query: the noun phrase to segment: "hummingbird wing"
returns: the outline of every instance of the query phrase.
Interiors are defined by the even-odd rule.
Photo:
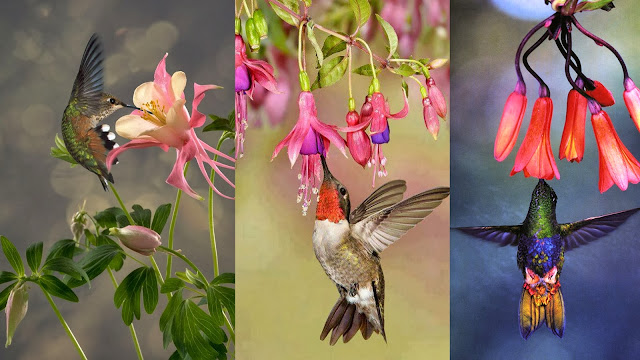
[[[103,48],[99,36],[94,33],[91,37],[85,49],[80,66],[73,87],[70,99],[70,103],[76,100],[77,104],[76,107],[85,115],[90,117],[98,114],[99,109],[99,105],[103,91]]]
[[[354,224],[372,215],[401,201],[406,190],[406,182],[403,180],[393,180],[382,185],[371,194],[351,213],[349,219],[352,224]]]
[[[433,211],[449,194],[449,187],[438,187],[413,196],[373,214],[362,220],[352,225],[352,232],[355,236],[355,238],[360,240],[368,251],[379,253],[400,238]]]
[[[613,231],[627,220],[631,216],[640,210],[640,208],[633,209],[606,215],[597,217],[594,217],[579,221],[560,225],[560,233],[564,240],[565,251],[570,250],[589,243],[602,237]]]
[[[484,240],[496,243],[502,246],[510,245],[514,246],[518,245],[518,235],[522,225],[508,225],[504,226],[496,226],[474,227],[462,227],[454,228],[468,234]]]

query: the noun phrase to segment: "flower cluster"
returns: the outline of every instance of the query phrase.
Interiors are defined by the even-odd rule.
[[[591,33],[576,20],[575,13],[579,11],[592,10],[586,2],[570,1],[555,1],[551,4],[557,12],[535,26],[523,39],[516,53],[516,71],[518,79],[515,89],[507,99],[495,141],[494,156],[497,161],[505,160],[515,145],[527,105],[526,88],[520,67],[520,59],[527,70],[539,82],[539,96],[534,105],[531,120],[522,144],[517,153],[511,176],[523,170],[525,178],[531,176],[548,180],[560,177],[554,158],[550,140],[550,129],[553,110],[553,104],[548,86],[528,63],[528,56],[546,40],[553,41],[565,60],[564,67],[565,76],[572,87],[568,95],[566,119],[559,150],[559,158],[578,163],[583,159],[585,144],[585,125],[587,108],[591,113],[591,120],[599,151],[599,190],[605,193],[614,183],[622,190],[626,190],[629,183],[640,183],[640,164],[620,140],[608,115],[602,108],[614,105],[615,100],[612,94],[603,84],[584,75],[580,59],[572,47],[572,35],[575,28],[596,43],[609,49],[619,60],[624,76],[624,100],[634,122],[640,131],[640,91],[629,76],[626,66],[621,56],[612,45]],[[534,44],[523,53],[526,44],[534,34],[542,29],[544,33]]]

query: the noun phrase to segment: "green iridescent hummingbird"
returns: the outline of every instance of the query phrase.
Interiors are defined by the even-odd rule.
[[[65,145],[70,154],[76,162],[97,175],[105,191],[107,190],[107,181],[114,183],[113,175],[107,170],[105,162],[108,151],[119,146],[114,142],[115,136],[110,130],[109,125],[98,125],[100,121],[119,109],[125,107],[138,109],[134,106],[128,105],[112,95],[103,92],[103,62],[104,58],[102,45],[98,34],[93,34],[86,47],[83,55],[79,70],[76,77],[68,104],[64,111],[62,122],[62,134]]]

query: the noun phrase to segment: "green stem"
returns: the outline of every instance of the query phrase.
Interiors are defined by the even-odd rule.
[[[214,278],[219,275],[219,268],[217,252],[217,248],[215,236],[214,222],[213,207],[213,189],[209,188],[208,210],[209,216],[209,231],[211,247],[213,264],[214,270]],[[221,146],[224,141],[224,137],[220,137],[220,138],[215,149],[219,151]],[[215,172],[212,168],[210,178],[212,185],[215,179]],[[218,155],[216,154],[213,159],[216,162],[218,158]]]
[[[196,265],[192,262],[185,256],[178,251],[162,246],[157,247],[162,251],[166,252],[175,256],[178,257],[184,261],[189,265],[197,272],[199,272],[199,270]]]
[[[185,285],[184,289],[191,291],[200,295],[205,298],[206,298],[207,295],[196,289],[186,286]]]
[[[131,225],[135,225],[135,221],[132,218],[129,212],[125,206],[116,189],[113,184],[109,182],[110,183],[108,183],[110,187],[120,206],[124,212],[129,221]]]
[[[298,31],[298,59],[299,71],[303,73],[304,69],[302,61],[302,55],[303,57],[302,50],[302,35],[304,27],[307,24],[304,21],[300,23]]]
[[[372,70],[373,79],[376,80],[377,78],[376,73],[376,69],[374,63],[373,57],[373,53],[368,45],[363,39],[359,38],[354,39],[357,41],[360,41],[366,48],[369,54],[371,68]]]
[[[348,58],[348,82],[349,100],[350,98],[349,102],[351,105],[351,99],[353,99],[352,88],[352,53],[351,46],[348,46],[346,55]],[[349,109],[350,111],[355,110],[350,107]]]
[[[157,264],[152,254],[151,256],[149,256],[150,261],[157,275],[160,285],[161,287],[164,283],[164,280]]]
[[[429,75],[429,70],[427,66],[419,61],[412,59],[391,59],[388,61],[400,63],[404,62],[413,63],[418,65],[423,69],[423,73],[426,77],[428,73]]]
[[[225,322],[225,324],[229,333],[231,339],[234,344],[235,344],[235,333],[233,328],[227,316],[223,310],[223,315]]]
[[[246,2],[246,0],[243,0],[243,5],[248,17],[251,17],[252,15],[252,11],[251,13]]]
[[[129,326],[129,327],[132,339],[137,353],[138,359],[142,360],[144,359],[137,336],[133,323]],[[108,267],[107,269],[113,285],[116,290],[118,287],[118,283],[114,275],[112,270]]]
[[[60,312],[48,292],[39,284],[39,285],[52,308],[68,335],[71,340],[76,348],[80,356],[83,360],[87,360],[87,358],[78,342],[73,333]]]
[[[172,250],[174,247],[173,243],[174,241],[174,234],[178,211],[182,193],[181,188],[177,192],[176,198],[169,230],[168,247]],[[170,256],[167,260],[166,274],[166,278],[170,278],[172,271],[172,259]],[[190,162],[187,162],[185,165],[183,174],[186,175]]]

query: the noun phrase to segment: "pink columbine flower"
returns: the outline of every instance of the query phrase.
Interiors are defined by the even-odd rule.
[[[640,91],[631,78],[626,78],[624,81],[625,90],[623,95],[624,97],[625,104],[639,132],[640,130]]]
[[[247,96],[252,97],[257,84],[272,92],[277,93],[276,82],[274,75],[274,68],[265,61],[259,60],[249,59],[246,54],[246,46],[242,36],[235,34],[235,86],[236,142],[236,158],[243,155],[243,147],[245,136],[245,132],[248,126],[247,111]]]
[[[320,159],[321,154],[326,156],[327,150],[332,142],[346,157],[346,148],[344,139],[338,134],[335,128],[320,121],[317,117],[317,111],[313,94],[309,91],[301,91],[298,101],[299,109],[299,117],[297,123],[291,131],[275,148],[272,157],[272,161],[286,145],[290,162],[292,168],[300,154],[302,158],[301,172],[298,176],[301,182],[298,192],[297,202],[302,202],[302,211],[305,216],[311,201],[311,194],[318,194],[317,184],[321,181],[323,172]]]
[[[109,234],[118,238],[124,246],[142,255],[147,256],[152,255],[161,244],[161,238],[159,234],[153,230],[150,229],[143,226],[135,225],[129,225],[123,228],[109,228]]]
[[[234,166],[220,163],[211,159],[207,152],[210,152],[235,163],[233,158],[217,150],[198,138],[194,129],[202,126],[206,120],[205,116],[196,109],[204,97],[206,91],[217,88],[215,85],[204,85],[194,84],[194,98],[192,102],[192,116],[186,109],[183,91],[186,85],[186,76],[184,72],[178,71],[171,76],[166,72],[165,61],[167,53],[156,67],[153,82],[146,82],[136,88],[133,97],[134,104],[142,110],[134,110],[130,115],[122,116],[116,123],[116,131],[120,136],[132,140],[122,146],[110,151],[106,161],[109,169],[120,154],[128,149],[154,147],[159,147],[165,151],[172,147],[177,150],[177,157],[172,170],[166,182],[197,199],[202,199],[198,194],[194,192],[187,182],[183,172],[185,164],[195,158],[202,173],[211,188],[219,195],[229,199],[233,198],[223,194],[213,185],[205,168],[205,163],[211,166],[219,176],[231,186],[235,188],[234,184],[221,172],[220,168],[234,169]]]

